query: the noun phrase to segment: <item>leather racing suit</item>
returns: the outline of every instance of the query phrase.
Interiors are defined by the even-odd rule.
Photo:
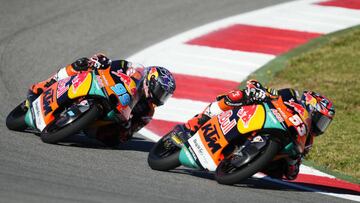
[[[278,97],[278,91],[283,91],[263,87],[260,83],[255,80],[249,80],[245,89],[241,90],[232,90],[228,93],[217,96],[216,100],[208,105],[202,113],[196,115],[192,118],[183,124],[175,126],[174,131],[178,134],[180,134],[180,140],[186,140],[196,133],[197,130],[206,122],[211,118],[220,114],[225,111],[235,108],[238,108],[243,105],[248,105],[263,101],[267,97],[271,99],[274,99]],[[287,179],[292,180],[296,178],[299,172],[299,169],[303,155],[298,155],[286,159],[286,163],[281,163],[275,170],[267,171],[262,171],[275,178],[281,178],[284,174]],[[305,155],[311,147],[313,141],[313,137],[310,133],[306,144]],[[294,90],[290,89],[284,89],[284,91],[294,92]]]
[[[137,91],[136,92],[136,97],[133,98],[133,103],[130,117],[120,123],[114,123],[98,127],[94,133],[94,129],[91,130],[92,134],[95,134],[95,138],[109,146],[115,146],[128,140],[132,137],[132,135],[150,122],[154,113],[154,106],[150,101],[145,98],[144,91],[142,91],[143,85],[138,84],[143,81],[144,73],[144,67],[139,64],[134,64],[125,60],[116,60],[112,61],[103,54],[96,54],[90,58],[83,57],[68,65],[60,69],[58,72],[48,79],[32,85],[30,88],[29,94],[35,97],[43,92],[47,88],[57,81],[67,77],[76,75],[82,71],[90,71],[96,68],[101,69],[105,69],[110,67],[112,71],[124,73],[136,82]]]

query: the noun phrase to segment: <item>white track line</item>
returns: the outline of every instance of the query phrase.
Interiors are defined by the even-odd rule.
[[[167,120],[167,121],[180,122],[184,122],[191,118],[198,113],[203,111],[208,104],[209,103],[203,102],[184,99],[169,98],[167,104],[157,108],[155,113],[154,115],[154,119]]]
[[[308,191],[317,193],[331,196],[341,198],[350,200],[355,201],[360,201],[360,200],[359,196],[355,195],[345,194],[339,194],[335,193],[327,192],[320,190],[304,186],[294,183],[283,181],[276,179],[271,178],[260,173],[257,173],[252,177],[259,178],[272,182],[289,187],[305,191]]]
[[[151,49],[151,57],[147,57],[149,53],[144,53],[142,58],[136,57],[137,60],[146,65],[155,64],[166,67],[171,71],[175,73],[190,74],[196,76],[212,78],[235,81],[241,81],[247,77],[252,72],[274,58],[274,56],[272,55],[257,53],[235,51],[224,49],[211,48],[207,47],[183,44],[172,44],[170,49],[169,47],[158,46]]]

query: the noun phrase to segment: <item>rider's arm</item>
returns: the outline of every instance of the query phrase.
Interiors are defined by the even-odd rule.
[[[44,89],[49,87],[51,85],[57,81],[77,74],[82,71],[86,71],[91,70],[95,68],[106,68],[110,65],[111,61],[109,58],[108,58],[103,54],[96,54],[90,58],[83,57],[78,59],[74,62],[60,69],[54,74],[49,78],[45,80],[38,83],[34,84],[30,87],[31,92],[35,93],[36,94],[40,94]]]
[[[132,114],[133,115],[131,119],[131,129],[132,133],[139,131],[139,130],[150,122],[153,116],[155,111],[154,106],[146,101],[140,101],[134,108]]]
[[[272,98],[277,96],[277,90],[263,87],[258,81],[254,80],[249,80],[245,89],[241,90],[232,90],[229,92],[225,94],[219,95],[217,98],[218,105],[222,111],[224,111],[237,107],[263,101],[264,99],[268,97]]]

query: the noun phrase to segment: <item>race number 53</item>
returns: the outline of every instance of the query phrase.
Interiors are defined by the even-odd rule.
[[[295,115],[289,118],[289,120],[295,127],[297,131],[300,136],[304,136],[306,133],[306,127],[302,120],[299,116],[300,115],[295,114]]]

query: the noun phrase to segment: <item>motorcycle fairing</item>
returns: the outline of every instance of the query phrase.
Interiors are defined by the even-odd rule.
[[[255,105],[251,105],[243,106],[238,110],[237,114],[239,119],[237,123],[237,127],[238,131],[242,134],[245,134],[256,130],[260,130],[262,127],[264,123],[265,119],[265,110],[263,106],[254,104]]]
[[[82,72],[73,77],[72,79],[72,83],[67,93],[69,98],[72,99],[85,96],[87,95],[90,89],[92,81],[92,76],[91,72]]]
[[[32,102],[30,109],[31,114],[27,113],[26,119],[26,123],[30,126],[35,127],[41,131],[55,118],[53,114],[59,107],[68,102],[74,99],[88,95],[94,95],[102,97],[106,97],[104,93],[96,80],[95,74],[92,70],[91,72],[83,72],[75,76],[72,76],[59,81],[53,84],[40,95],[37,99]]]
[[[211,171],[215,171],[218,164],[223,158],[222,149],[229,144],[223,133],[219,125],[218,117],[213,117],[198,130],[196,134],[189,139],[185,144],[185,148],[186,146],[190,152],[195,162],[204,169]]]
[[[258,132],[261,130],[267,131],[271,130],[275,132],[281,131],[286,133],[286,128],[276,117],[267,103],[263,104],[244,106],[239,109],[230,110],[212,118],[199,129],[196,134],[187,141],[184,145],[188,153],[186,151],[182,152],[182,156],[188,158],[187,162],[195,162],[200,168],[209,170],[210,171],[215,171],[217,166],[223,158],[223,149],[234,139],[234,135],[238,136],[253,132]],[[232,128],[233,119],[236,123],[237,128]],[[193,163],[187,165],[194,168],[196,168]],[[184,163],[184,158],[179,160]]]
[[[42,105],[41,98],[43,97],[39,96],[32,104],[32,106],[33,114],[34,118],[37,129],[39,129],[41,131],[46,127],[46,123],[45,118],[42,111]]]

